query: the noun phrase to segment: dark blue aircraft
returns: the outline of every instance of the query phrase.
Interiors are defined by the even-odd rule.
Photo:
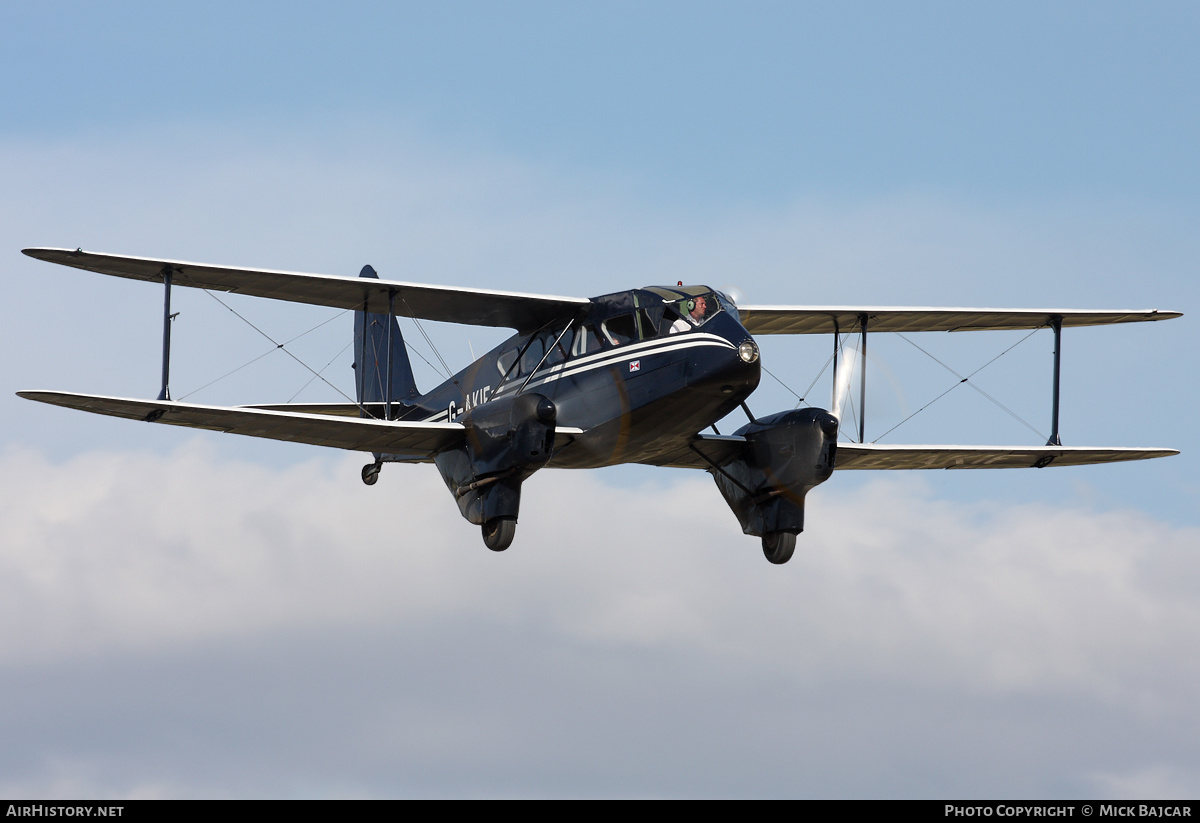
[[[1058,432],[1059,355],[1062,327],[1160,320],[1181,316],[1178,312],[767,306],[740,306],[708,286],[654,286],[585,299],[380,281],[369,266],[356,278],[243,269],[39,247],[23,252],[31,257],[95,272],[164,284],[163,380],[158,399],[143,400],[47,391],[18,392],[29,399],[108,415],[373,453],[361,476],[373,486],[384,462],[434,462],[466,519],[481,528],[487,548],[503,552],[514,538],[523,481],[541,468],[591,468],[630,462],[708,470],[747,535],[759,536],[767,560],[780,565],[790,558],[804,522],[804,496],[838,469],[928,469],[1040,467],[1144,459],[1177,454],[1171,449],[1062,447]],[[889,446],[862,442],[867,332],[1033,329],[1045,326],[1055,332],[1052,435],[1047,445],[1035,447]],[[169,387],[170,291],[173,284],[355,310],[356,403],[217,407],[171,401]],[[838,442],[842,409],[795,408],[755,419],[744,402],[760,383],[760,352],[752,334],[832,334],[836,353],[843,333],[859,334],[859,443]],[[398,317],[512,328],[516,334],[427,394],[417,389],[398,323]],[[749,422],[732,435],[717,435],[714,424],[741,405]]]

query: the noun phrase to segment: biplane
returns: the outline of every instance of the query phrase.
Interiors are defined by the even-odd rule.
[[[24,249],[34,259],[164,286],[162,383],[156,400],[48,391],[18,391],[26,399],[112,416],[371,453],[361,479],[372,486],[386,462],[433,462],[466,520],[480,528],[487,548],[503,552],[514,539],[523,482],[541,468],[590,468],[632,463],[707,470],[746,534],[760,538],[765,558],[776,565],[789,561],[804,523],[804,496],[838,470],[963,469],[1065,466],[1146,459],[1178,454],[1171,448],[1072,448],[1061,444],[1058,419],[1062,328],[1172,319],[1181,313],[1162,311],[774,306],[738,305],[719,290],[701,285],[649,286],[587,299],[414,284],[380,279],[369,265],[356,277],[238,268],[49,248]],[[755,335],[830,334],[838,352],[843,334],[859,336],[859,416],[865,413],[866,344],[869,333],[1052,328],[1054,332],[1052,434],[1044,446],[879,445],[860,441],[839,442],[849,364],[834,357],[834,398],[831,408],[798,407],[756,418],[745,402],[758,386],[762,367]],[[355,402],[217,406],[172,401],[170,394],[171,287],[182,286],[353,310]],[[512,336],[426,394],[417,389],[398,317],[513,329]],[[749,421],[732,434],[719,434],[714,425],[741,406]]]

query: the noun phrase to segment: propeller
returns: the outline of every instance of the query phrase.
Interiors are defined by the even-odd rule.
[[[832,405],[830,413],[841,422],[844,409],[847,403],[854,373],[858,359],[857,349],[846,346],[840,351],[836,374],[836,379],[833,389]]]
[[[720,291],[732,301],[736,307],[746,302],[746,297],[744,291],[736,285],[726,285],[720,287]]]

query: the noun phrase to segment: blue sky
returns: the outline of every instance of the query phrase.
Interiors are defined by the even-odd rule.
[[[29,795],[545,795],[1128,796],[1196,793],[1196,669],[1180,657],[1200,636],[1200,614],[1186,585],[1197,576],[1193,349],[1197,217],[1197,10],[1190,4],[471,4],[44,4],[0,10],[0,236],[9,250],[3,320],[5,540],[0,652],[11,709],[1,714],[0,788]],[[1065,335],[1063,437],[1069,445],[1170,445],[1184,454],[1154,463],[1056,471],[836,477],[810,497],[808,529],[790,566],[769,570],[704,475],[631,469],[533,478],[513,550],[487,557],[432,472],[391,466],[377,488],[362,488],[355,457],[47,410],[11,396],[19,388],[55,388],[147,396],[157,390],[160,293],[143,285],[51,268],[16,253],[34,244],[306,271],[353,274],[366,261],[394,279],[582,295],[680,279],[738,287],[750,302],[1181,309],[1184,320]],[[177,397],[261,353],[264,344],[204,294],[179,294],[173,386]],[[947,375],[901,340],[873,337],[870,433],[883,431],[946,388]],[[885,441],[1037,443],[1037,435],[960,389]],[[1041,332],[979,377],[1043,434],[1049,420],[1049,336]],[[308,378],[274,355],[191,398],[206,402],[287,401]],[[828,340],[767,340],[763,362],[798,391],[818,373]],[[301,354],[348,388],[348,320],[335,320],[306,339]],[[1019,337],[941,335],[927,342],[939,357],[969,372]],[[326,312],[246,301],[238,305],[276,334],[292,337],[329,318]],[[453,366],[496,341],[486,333],[440,327],[433,338]],[[703,511],[712,526],[683,540],[660,512]],[[795,398],[768,379],[750,404],[760,413],[790,406]],[[182,706],[130,685],[149,680],[187,693]],[[111,715],[133,731],[118,745],[104,723]],[[753,751],[774,759],[779,769],[746,768]],[[237,686],[193,691],[199,677]],[[246,755],[243,722],[260,724]],[[186,758],[169,740],[195,740]],[[266,710],[283,688],[288,709]]]
[[[356,4],[206,4],[202,9],[152,3],[104,7],[69,2],[7,8],[3,133],[45,139],[168,122],[282,122],[327,117],[342,129],[369,131],[375,121],[400,118],[439,140],[630,178],[658,196],[713,204],[779,202],[815,193],[842,198],[913,189],[964,193],[975,199],[1022,201],[1080,195],[1194,202],[1197,180],[1189,149],[1200,135],[1190,101],[1198,91],[1189,49],[1199,13],[1187,3],[1159,3],[1136,9],[1120,3],[971,5],[948,2],[917,5],[861,4],[845,8],[793,3],[608,3],[589,6],[548,3]]]

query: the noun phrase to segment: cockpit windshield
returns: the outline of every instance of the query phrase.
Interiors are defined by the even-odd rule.
[[[646,287],[641,293],[649,292],[660,298],[663,302],[661,325],[662,333],[681,333],[705,325],[711,318],[723,311],[728,312],[740,321],[736,306],[725,294],[706,286],[685,286],[681,284],[676,287]]]
[[[722,310],[721,300],[715,292],[708,292],[675,301],[668,304],[679,318],[671,326],[672,332],[687,331],[707,323]]]

